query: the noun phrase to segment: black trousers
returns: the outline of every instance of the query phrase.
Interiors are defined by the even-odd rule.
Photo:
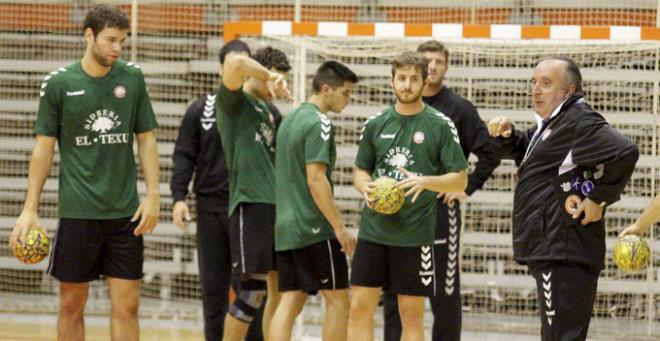
[[[225,316],[228,308],[229,292],[230,285],[234,285],[236,291],[239,280],[234,280],[232,275],[229,242],[228,217],[226,211],[208,212],[197,210],[197,252],[202,294],[202,298],[204,318],[204,332],[206,340],[213,341],[218,341],[222,340]],[[262,308],[251,324],[246,337],[247,341],[263,341],[261,324]],[[200,205],[198,196],[198,208],[204,204]]]
[[[438,199],[437,206],[436,237],[434,248],[434,260],[436,271],[434,284],[436,285],[435,296],[429,298],[434,318],[432,334],[432,341],[451,341],[460,340],[462,317],[460,287],[459,255],[461,218],[460,207],[457,201],[450,208]],[[385,324],[384,341],[400,341],[402,330],[396,295],[385,293],[383,299],[384,322]]]
[[[529,264],[529,269],[536,281],[537,285],[538,303],[541,321],[541,340],[546,341],[575,341],[586,340],[588,330],[596,295],[599,272],[577,263],[569,262],[537,262]]]

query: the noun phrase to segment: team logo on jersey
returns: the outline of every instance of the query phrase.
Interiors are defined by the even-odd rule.
[[[88,146],[97,143],[106,144],[129,143],[129,134],[125,133],[111,133],[111,131],[120,126],[119,116],[111,110],[105,109],[98,110],[90,114],[84,124],[84,128],[92,133],[91,137],[90,135],[75,136],[75,142],[77,146]]]
[[[121,85],[117,85],[113,90],[113,93],[116,98],[121,99],[125,97],[127,93],[127,91],[125,87]]]
[[[118,115],[116,115],[112,110],[102,109],[104,110],[99,110],[89,115],[88,119],[86,120],[84,128],[93,132],[100,133],[106,133],[122,124],[118,119]]]
[[[419,144],[423,143],[425,139],[425,135],[423,132],[419,131],[418,131],[413,134],[413,142],[417,144]]]
[[[386,170],[381,168],[377,170],[379,176],[386,175],[397,180],[401,180],[405,179],[405,175],[399,171],[399,168],[407,168],[415,164],[412,153],[408,148],[404,147],[397,147],[399,146],[390,148],[384,157],[385,163],[392,168],[391,170],[386,173]]]
[[[275,135],[273,129],[269,125],[264,122],[263,121],[260,125],[258,130],[255,135],[255,142],[265,142],[269,149],[274,152],[275,151],[273,142]]]
[[[396,168],[401,167],[406,167],[413,164],[414,162],[412,159],[412,154],[410,150],[404,147],[394,147],[387,152],[385,156],[385,162],[389,165]]]

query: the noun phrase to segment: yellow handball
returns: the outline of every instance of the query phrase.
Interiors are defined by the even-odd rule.
[[[405,202],[405,195],[403,190],[396,186],[397,181],[388,177],[381,177],[374,181],[376,186],[368,197],[373,203],[373,210],[381,214],[390,215],[397,213]]]
[[[650,258],[650,250],[646,241],[637,235],[625,235],[615,243],[613,251],[613,259],[618,268],[622,271],[627,272],[638,272],[644,270],[648,265]]]
[[[23,243],[17,241],[13,248],[13,252],[17,259],[23,263],[28,264],[34,264],[39,262],[45,258],[48,255],[50,243],[48,237],[40,230],[32,227],[28,232]]]

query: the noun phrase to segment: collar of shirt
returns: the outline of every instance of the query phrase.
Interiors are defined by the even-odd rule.
[[[540,115],[536,114],[535,113],[535,117],[537,124],[537,128],[533,136],[535,136],[540,133],[541,128],[542,129],[544,121],[548,122],[559,113],[563,106],[566,101],[565,99],[564,101],[557,106],[546,120],[543,119]]]
[[[524,156],[521,165],[525,163],[527,159],[538,142],[539,138],[538,134],[539,135],[546,126],[549,121],[559,113],[562,107],[566,100],[558,105],[547,119],[545,120],[539,115],[535,113],[535,117],[537,122],[537,128],[531,139]]]

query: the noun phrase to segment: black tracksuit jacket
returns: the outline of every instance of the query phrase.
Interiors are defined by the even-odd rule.
[[[209,212],[226,212],[229,198],[228,171],[226,165],[220,136],[216,124],[216,105],[215,100],[216,91],[200,97],[189,106],[182,121],[173,154],[174,167],[170,185],[173,198],[173,202],[184,200],[188,193],[188,186],[194,174],[193,190],[198,196],[198,209]],[[281,120],[281,115],[278,109],[271,103],[267,103],[277,127]]]
[[[494,170],[500,163],[499,158],[495,155],[491,141],[486,126],[480,117],[475,107],[467,100],[455,94],[452,90],[443,86],[439,92],[433,96],[423,97],[424,102],[438,110],[451,119],[454,123],[457,129],[462,150],[466,160],[472,152],[478,159],[475,165],[475,170],[468,176],[468,184],[465,191],[470,196],[477,190],[481,189]]]
[[[609,125],[603,117],[589,106],[581,96],[573,96],[566,101],[557,115],[543,122],[543,129],[539,135],[539,140],[524,162],[525,152],[533,137],[536,126],[525,131],[515,130],[510,138],[496,138],[496,151],[501,157],[515,160],[518,167],[519,180],[515,191],[513,213],[513,247],[515,260],[524,264],[537,261],[565,261],[581,263],[595,271],[599,271],[604,267],[605,241],[604,219],[582,226],[578,219],[569,224],[562,216],[565,205],[556,195],[557,187],[555,183],[560,168],[570,151],[572,163],[583,169],[595,169],[599,164],[604,171],[594,182],[594,189],[587,195],[593,202],[611,204],[619,200],[621,194],[633,171],[639,156],[638,148],[633,142]]]

